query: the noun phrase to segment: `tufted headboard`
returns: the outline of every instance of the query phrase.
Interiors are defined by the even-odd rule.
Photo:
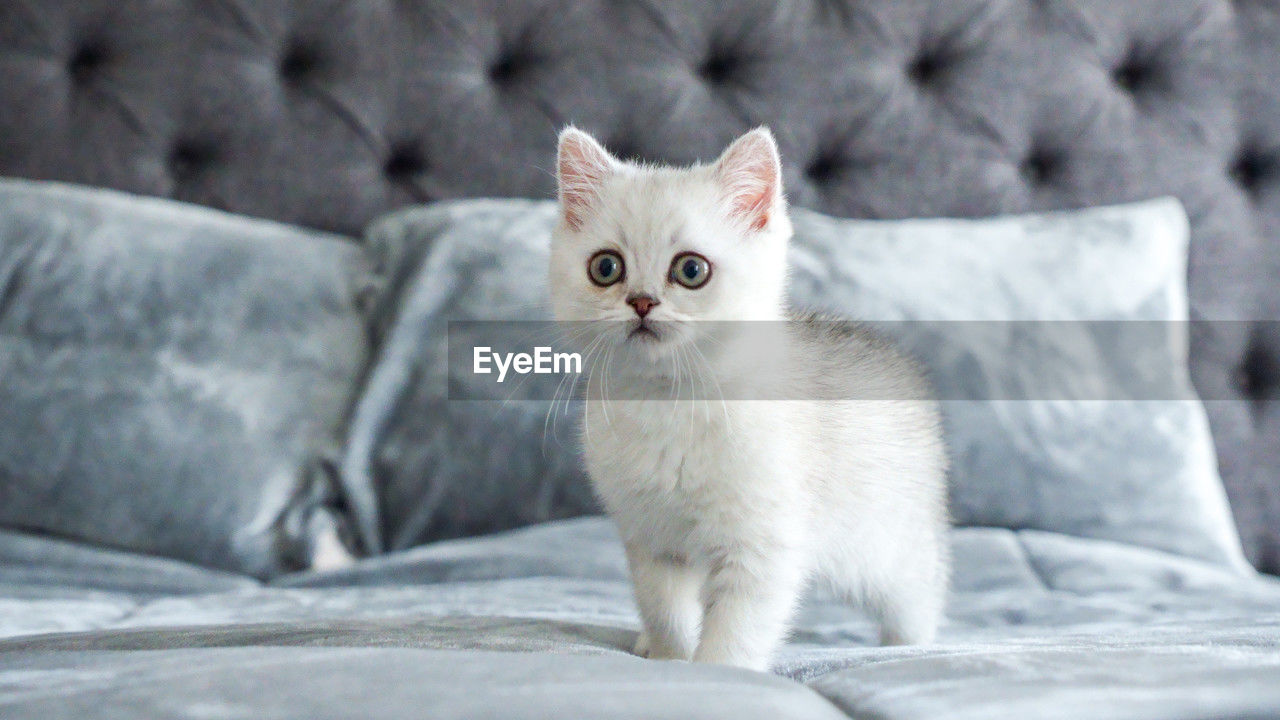
[[[736,133],[767,122],[781,142],[791,202],[852,217],[969,216],[1096,204],[1174,194],[1191,214],[1194,236],[1190,283],[1195,318],[1236,321],[1194,325],[1193,372],[1208,405],[1225,478],[1250,557],[1264,569],[1280,570],[1280,330],[1264,321],[1280,312],[1280,0],[588,0],[0,0],[0,175],[72,181],[161,196],[353,234],[378,213],[410,203],[477,195],[550,197],[554,133],[569,121],[589,129],[621,155],[681,163],[713,157]]]

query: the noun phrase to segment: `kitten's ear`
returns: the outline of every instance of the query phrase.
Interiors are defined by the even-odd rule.
[[[601,185],[618,168],[619,162],[589,134],[570,126],[560,132],[557,156],[557,178],[559,199],[566,222],[575,229],[579,229],[585,213],[596,199]]]
[[[758,127],[738,139],[720,156],[715,165],[716,177],[731,214],[746,221],[754,231],[767,227],[776,202],[781,197],[781,162],[774,138],[766,127]]]

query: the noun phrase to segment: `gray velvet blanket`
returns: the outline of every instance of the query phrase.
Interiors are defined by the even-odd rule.
[[[963,718],[1211,718],[1280,716],[1280,582],[1238,574],[1156,552],[1040,532],[966,528],[954,532],[956,567],[947,623],[937,646],[877,649],[872,624],[861,614],[817,595],[809,600],[772,676],[733,669],[641,660],[628,654],[637,626],[620,547],[607,521],[592,518],[544,525],[492,537],[442,543],[372,560],[340,572],[289,576],[270,585],[167,561],[80,547],[44,538],[0,533],[0,717],[49,719],[94,717],[289,718]]]

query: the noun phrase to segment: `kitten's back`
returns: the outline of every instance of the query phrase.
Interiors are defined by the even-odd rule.
[[[789,314],[792,337],[797,350],[796,362],[802,373],[800,379],[805,385],[806,399],[823,400],[885,400],[920,401],[929,406],[937,405],[934,390],[922,365],[897,345],[865,325],[820,312],[791,310]]]

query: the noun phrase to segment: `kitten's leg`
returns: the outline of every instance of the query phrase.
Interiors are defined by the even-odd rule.
[[[869,583],[863,592],[866,603],[879,622],[880,628],[880,641],[882,645],[909,645],[933,643],[944,614],[947,586],[946,562],[936,544],[921,547],[909,562],[904,563],[894,572],[881,574],[877,582]]]
[[[892,588],[884,588],[872,594],[870,603],[872,612],[878,617],[880,628],[880,642],[883,646],[928,644],[934,642],[943,614],[943,594],[934,587],[911,587],[900,585]]]
[[[926,644],[932,642],[943,617],[947,587],[947,559],[938,541],[922,545],[917,537],[915,548],[908,554],[867,552],[848,553],[837,550],[821,560],[819,571],[829,582],[838,597],[850,605],[867,610],[879,624],[881,645]]]
[[[803,582],[801,563],[789,553],[779,553],[774,557],[730,557],[718,564],[709,577],[705,595],[705,614],[701,641],[694,656],[694,661],[739,666],[763,671],[767,670],[770,657],[787,633],[790,619],[798,602]]]
[[[635,654],[654,659],[690,660],[696,645],[702,613],[700,594],[705,574],[682,558],[656,557],[646,549],[628,547],[627,556],[632,578],[634,593],[644,626],[635,648]]]

